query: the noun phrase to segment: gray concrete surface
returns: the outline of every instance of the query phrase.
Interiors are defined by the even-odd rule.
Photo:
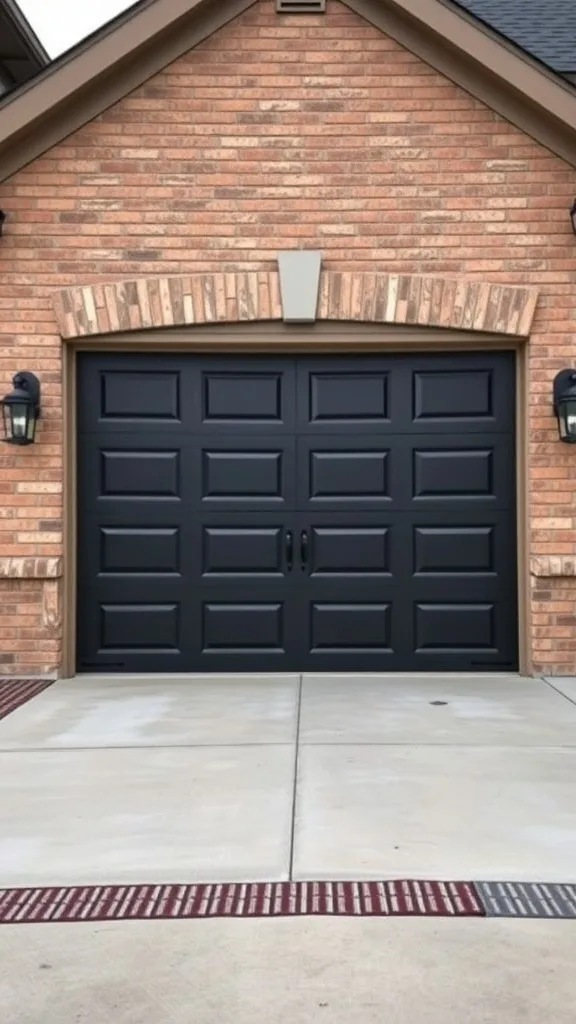
[[[511,676],[442,677],[232,677],[85,677],[59,682],[0,723],[0,884],[236,880],[285,879],[293,869],[298,878],[392,876],[576,880],[576,704],[542,680],[524,680]]]
[[[319,675],[304,677],[300,731],[300,741],[304,744],[430,744],[526,746],[576,745],[576,707],[571,710],[567,700],[540,680],[510,676],[467,676],[391,677],[383,682],[382,677],[368,675],[364,677]]]
[[[105,882],[152,881],[245,880],[287,879],[289,870],[292,818],[294,755],[291,745],[172,748],[16,752],[0,755],[0,877],[2,885],[83,884]]]
[[[65,748],[224,745],[252,743],[294,743],[296,738],[297,708],[300,680],[299,675],[277,675],[272,686],[269,677],[220,676],[216,677],[151,677],[145,680],[139,677],[85,676],[59,682],[7,718],[0,727],[0,748],[4,750],[24,748]]]
[[[303,747],[300,753],[295,833],[294,877],[298,879],[396,878],[400,877],[469,879],[576,880],[576,749],[434,746],[337,745]]]
[[[0,928],[0,1000],[2,1024],[265,1024],[383,1024],[573,1024],[575,996],[576,922],[431,919],[344,920],[327,918],[275,921],[134,922],[97,925],[34,925]]]
[[[576,703],[576,677],[569,676],[567,677],[545,677],[546,682],[559,693],[563,695],[568,699],[575,703]]]

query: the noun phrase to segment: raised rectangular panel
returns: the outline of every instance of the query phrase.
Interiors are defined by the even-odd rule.
[[[160,498],[179,498],[180,483],[179,478],[179,451],[107,451],[100,452],[101,464],[101,497]]]
[[[442,419],[474,420],[493,417],[493,372],[489,370],[418,371],[413,374],[413,414],[415,420]]]
[[[414,565],[413,570],[415,574],[478,574],[483,575],[495,573],[494,552],[494,526],[474,526],[460,527],[449,526],[445,527],[414,527]]]
[[[312,532],[311,555],[311,574],[366,574],[389,573],[388,527],[315,527]]]
[[[282,530],[278,527],[205,527],[203,533],[203,571],[205,575],[222,574],[258,575],[263,574],[282,574]]]
[[[173,651],[179,648],[179,607],[176,603],[164,604],[125,603],[127,604],[106,604],[101,606],[101,622],[100,649],[106,652],[111,651],[133,650],[141,653],[148,651]]]
[[[282,421],[282,378],[280,374],[252,373],[233,373],[211,372],[204,375],[203,398],[204,402],[203,417],[205,421],[229,422]]]
[[[101,395],[101,419],[120,419],[155,420],[160,419],[179,420],[179,374],[174,372],[126,370],[112,371],[107,370],[100,373]]]
[[[202,493],[204,498],[229,499],[257,498],[282,499],[282,452],[276,451],[203,451],[203,486]]]
[[[321,602],[311,605],[311,651],[353,652],[358,651],[389,651],[391,647],[390,626],[390,605],[383,603],[352,603]]]
[[[281,651],[284,645],[283,638],[283,607],[281,603],[234,603],[213,602],[203,605],[203,651],[239,650],[246,651],[274,650]]]
[[[414,450],[414,498],[485,497],[493,495],[493,453],[491,449],[440,449],[436,450]]]
[[[388,496],[387,462],[389,452],[384,450],[362,451],[327,451],[310,451],[310,496],[315,499],[330,498],[341,498],[345,500],[352,500],[356,498],[380,498]]]
[[[178,574],[180,570],[179,533],[178,528],[151,528],[131,527],[119,528],[105,527],[100,530],[101,547],[99,575],[106,574]]]
[[[387,387],[388,379],[386,373],[331,373],[314,372],[309,375],[309,417],[311,422],[342,422],[383,421],[388,419],[388,398]]]
[[[484,650],[495,650],[494,621],[494,605],[490,603],[425,603],[415,605],[415,644],[417,651],[426,651],[439,650],[455,652],[473,649]]]

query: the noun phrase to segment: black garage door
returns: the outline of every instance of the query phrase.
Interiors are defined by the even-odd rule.
[[[327,358],[98,354],[79,356],[79,559],[78,662],[79,670],[142,671],[446,671],[514,669],[518,663],[515,569],[514,358],[512,353],[425,354]]]

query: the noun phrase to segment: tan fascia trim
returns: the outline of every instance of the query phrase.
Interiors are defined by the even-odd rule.
[[[443,0],[341,0],[345,5],[425,61],[523,131],[576,167],[576,87],[525,53],[466,12]]]
[[[0,182],[91,120],[162,69],[252,6],[255,0],[151,0],[144,5],[115,20],[111,25],[86,41],[61,60],[57,61],[0,105]]]

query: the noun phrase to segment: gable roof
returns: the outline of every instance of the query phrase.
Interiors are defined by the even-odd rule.
[[[50,65],[0,105],[0,182],[111,106],[251,6],[257,0],[142,0]],[[449,0],[341,0],[345,4],[544,145],[576,167],[576,88]]]
[[[563,74],[576,73],[576,0],[454,0],[462,7],[557,72]]]

